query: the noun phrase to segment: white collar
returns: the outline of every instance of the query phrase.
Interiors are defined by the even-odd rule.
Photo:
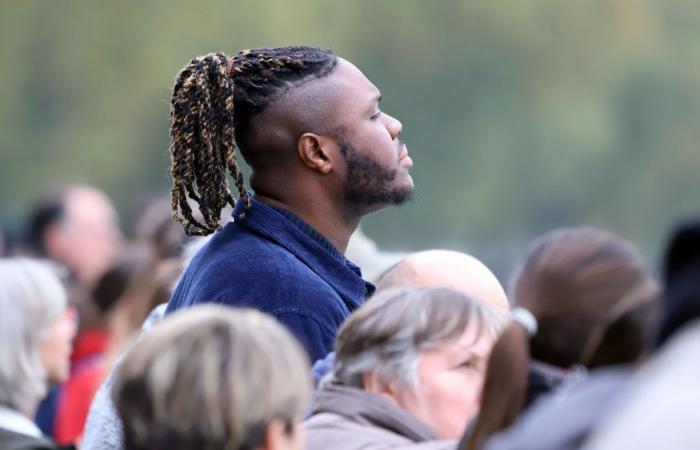
[[[27,435],[32,437],[41,438],[42,434],[38,427],[28,418],[19,412],[2,405],[0,405],[0,428],[20,434]]]

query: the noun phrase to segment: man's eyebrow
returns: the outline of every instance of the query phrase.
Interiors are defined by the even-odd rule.
[[[382,100],[382,95],[381,93],[377,93],[374,98],[373,100],[377,103],[380,103]]]

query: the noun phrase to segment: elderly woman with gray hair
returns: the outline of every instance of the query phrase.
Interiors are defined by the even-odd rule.
[[[392,289],[378,294],[356,311],[340,329],[335,344],[336,358],[332,371],[323,382],[315,397],[311,416],[305,423],[309,450],[402,449],[453,449],[468,423],[477,413],[481,388],[489,354],[501,324],[500,316],[482,304],[456,291],[444,288]]]
[[[40,401],[45,394],[49,383],[63,381],[68,377],[71,342],[75,332],[75,326],[67,306],[65,291],[60,281],[46,263],[25,259],[0,259],[0,448],[17,450],[28,449],[52,449],[57,448],[51,441],[43,437],[31,419]]]

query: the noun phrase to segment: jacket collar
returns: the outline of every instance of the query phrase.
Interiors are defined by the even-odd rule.
[[[289,210],[273,206],[253,199],[250,209],[244,213],[244,203],[239,199],[233,212],[235,222],[257,232],[285,248],[304,263],[335,290],[347,305],[351,311],[358,307],[366,297],[372,294],[375,288],[372,284],[363,280],[360,268],[345,258],[327,239]]]
[[[16,433],[37,438],[41,438],[42,434],[38,427],[28,418],[17,411],[14,410],[0,404],[0,428]]]
[[[368,423],[403,436],[415,442],[433,441],[437,439],[434,433],[422,422],[398,406],[376,394],[368,392],[362,389],[346,386],[335,383],[328,383],[315,394],[312,413],[331,413],[343,416],[355,422]]]

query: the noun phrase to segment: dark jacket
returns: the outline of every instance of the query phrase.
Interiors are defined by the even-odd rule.
[[[356,388],[327,383],[315,395],[311,417],[304,422],[307,441],[306,450],[364,450],[451,450],[456,448],[456,441],[438,440],[434,434],[426,425],[404,410],[378,395]]]
[[[363,280],[359,268],[347,260],[329,241],[290,211],[254,200],[251,209],[242,216],[243,209],[241,201],[234,211],[234,222],[230,222],[207,243],[192,260],[169,302],[166,314],[181,308],[204,302],[212,302],[242,307],[253,307],[271,315],[287,326],[305,347],[312,361],[323,357],[331,351],[337,328],[364,300],[375,288]]]
[[[537,403],[532,407],[509,429],[492,437],[484,446],[485,450],[573,450],[581,448],[591,431],[604,422],[613,405],[622,395],[632,374],[632,368],[620,366],[597,369],[586,377],[579,376],[577,380],[568,380],[558,389],[540,397]]]
[[[534,359],[530,361],[528,379],[528,384],[525,405],[523,411],[528,409],[535,404],[540,397],[545,395],[558,388],[566,378],[568,374],[565,370]]]

